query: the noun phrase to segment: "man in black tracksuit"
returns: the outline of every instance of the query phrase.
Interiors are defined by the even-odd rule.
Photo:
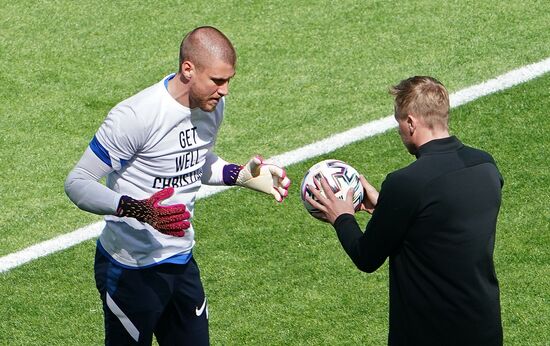
[[[344,201],[336,199],[323,179],[317,187],[327,192],[324,198],[314,186],[310,188],[319,202],[309,201],[324,212],[327,220],[333,224],[343,248],[360,270],[370,273],[379,268],[389,256],[390,296],[389,345],[502,345],[502,328],[500,314],[499,289],[493,263],[496,223],[501,200],[502,178],[491,155],[485,152],[466,146],[448,132],[448,95],[443,85],[432,77],[412,77],[393,87],[392,93],[395,97],[395,113],[400,135],[409,152],[418,158],[411,165],[389,174],[383,183],[379,194],[362,176],[361,180],[367,194],[361,208],[373,214],[363,234],[356,221],[350,196]]]

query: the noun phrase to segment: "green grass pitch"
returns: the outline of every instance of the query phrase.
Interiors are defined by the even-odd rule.
[[[392,101],[386,90],[392,84],[414,74],[434,75],[453,92],[550,56],[550,5],[542,1],[464,1],[460,2],[410,1],[220,1],[216,3],[160,1],[148,4],[131,1],[36,1],[0,2],[0,257],[101,219],[76,209],[64,195],[62,184],[111,106],[177,69],[177,50],[183,34],[198,25],[214,25],[226,33],[235,44],[239,57],[236,77],[232,80],[227,110],[216,151],[229,161],[244,162],[253,154],[274,156],[392,113]],[[394,130],[287,168],[293,183],[290,197],[281,205],[253,192],[235,189],[198,201],[196,207],[197,257],[209,302],[211,339],[213,345],[378,345],[387,343],[387,267],[369,275],[359,272],[343,252],[331,228],[309,217],[301,205],[298,190],[303,173],[317,160],[336,157],[352,164],[379,187],[386,174],[412,161]],[[501,285],[502,313],[506,345],[546,345],[550,339],[550,274],[549,143],[550,74],[457,108],[451,111],[451,131],[465,142],[493,153],[505,180],[495,256],[497,274]],[[102,311],[93,278],[94,239],[0,274],[0,345],[98,345],[103,341]],[[365,224],[369,217],[361,214],[360,221]]]

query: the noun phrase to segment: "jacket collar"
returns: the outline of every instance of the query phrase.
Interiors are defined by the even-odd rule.
[[[424,155],[456,151],[465,145],[455,136],[450,136],[445,138],[439,139],[435,139],[428,142],[419,147],[416,156],[418,158]]]

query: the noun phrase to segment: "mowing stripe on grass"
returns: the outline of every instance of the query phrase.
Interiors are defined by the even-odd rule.
[[[271,158],[268,161],[277,163],[286,166],[328,153],[355,142],[384,132],[397,126],[392,114],[381,119],[373,121],[322,140]],[[452,108],[465,104],[479,98],[511,87],[525,82],[540,76],[550,71],[550,57],[539,62],[516,69],[487,81],[461,90],[450,95],[450,102]],[[99,236],[105,222],[101,221],[76,230],[70,233],[62,235],[0,258],[0,272],[4,272],[33,260],[70,247],[82,242]],[[231,187],[221,187],[203,186],[196,197],[201,199],[230,188]]]

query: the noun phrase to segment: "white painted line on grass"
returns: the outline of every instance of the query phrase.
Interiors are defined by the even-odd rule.
[[[510,88],[514,86],[528,81],[540,76],[550,71],[550,58],[547,58],[541,61],[519,68],[482,83],[463,89],[450,95],[451,108],[457,107],[472,101],[478,98],[500,91]]]
[[[358,141],[384,132],[397,126],[392,114],[384,118],[373,121],[322,140],[271,158],[267,161],[275,162],[287,166],[318,156],[331,152],[337,149]],[[99,236],[105,222],[98,222],[35,245],[0,258],[0,272],[4,272],[33,260],[73,246],[79,243]],[[450,95],[450,102],[452,108],[465,104],[483,96],[509,88],[540,76],[550,71],[550,57],[539,62],[516,69],[487,81],[461,90]],[[203,186],[197,195],[197,199],[202,199],[230,188],[228,187],[221,187]]]
[[[71,232],[31,246],[22,250],[5,256],[0,258],[0,272],[4,272],[33,260],[73,246],[90,239],[99,236],[105,222],[101,221],[76,230]]]

